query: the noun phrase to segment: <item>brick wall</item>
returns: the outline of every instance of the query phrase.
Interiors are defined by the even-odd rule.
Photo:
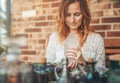
[[[38,55],[44,56],[45,54],[46,43],[50,33],[54,31],[57,15],[58,8],[59,2],[62,0],[13,0],[13,7],[12,11],[13,19],[13,25],[12,30],[14,35],[22,35],[27,37],[27,45],[20,50],[22,50],[22,54],[29,55],[35,55],[40,54]],[[119,2],[116,0],[88,0],[88,2],[92,15],[91,27],[102,35],[105,39],[108,38],[113,38],[120,39],[120,2]],[[30,14],[26,15],[26,16],[22,14],[26,12],[27,11],[34,11],[34,14],[30,16]]]
[[[88,0],[89,2],[90,7],[92,16],[91,27],[102,35],[103,37],[108,38],[120,38],[120,2],[119,2],[116,0]]]

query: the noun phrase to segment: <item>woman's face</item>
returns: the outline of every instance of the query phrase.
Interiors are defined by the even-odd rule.
[[[78,28],[81,24],[82,20],[82,16],[80,8],[80,6],[79,2],[75,1],[77,2],[71,3],[68,7],[68,11],[67,9],[66,15],[65,22],[70,29],[71,30],[77,30]]]

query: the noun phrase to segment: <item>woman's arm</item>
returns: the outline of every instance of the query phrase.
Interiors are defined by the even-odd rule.
[[[99,38],[97,45],[96,54],[96,62],[97,62],[95,66],[96,72],[97,70],[100,74],[104,73],[105,69],[106,69],[105,66],[105,52],[104,41],[102,37],[100,35]]]
[[[48,41],[46,53],[47,62],[50,63],[54,63],[55,59],[55,52],[54,41],[55,37],[54,39],[54,34],[51,34]]]

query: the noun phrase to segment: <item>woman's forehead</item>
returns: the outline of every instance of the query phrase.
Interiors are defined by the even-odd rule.
[[[69,12],[78,11],[79,13],[80,9],[80,3],[78,2],[73,2],[75,3],[71,3],[68,7],[67,12]]]

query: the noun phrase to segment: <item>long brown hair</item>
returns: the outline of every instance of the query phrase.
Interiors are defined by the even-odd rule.
[[[59,12],[57,26],[57,31],[60,41],[63,42],[69,34],[70,33],[70,29],[69,28],[66,24],[65,21],[66,15],[67,9],[68,11],[68,6],[72,3],[76,2],[77,1],[80,3],[80,7],[83,18],[82,17],[82,22],[79,28],[78,28],[81,32],[82,30],[83,37],[81,43],[81,45],[82,47],[87,38],[89,31],[90,33],[90,28],[89,27],[91,19],[91,15],[87,4],[87,1],[85,0],[62,0],[59,7]]]

